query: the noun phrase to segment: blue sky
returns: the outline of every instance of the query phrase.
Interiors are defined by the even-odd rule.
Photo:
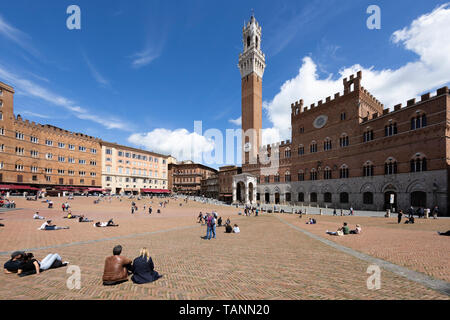
[[[177,154],[189,138],[209,151],[208,141],[194,136],[194,120],[202,120],[204,129],[215,128],[222,130],[239,127],[229,121],[240,117],[240,74],[237,67],[238,55],[242,48],[242,26],[249,18],[253,8],[257,20],[262,26],[262,48],[267,58],[263,86],[264,115],[263,126],[278,132],[267,141],[289,138],[286,110],[290,111],[290,102],[302,98],[311,103],[335,93],[342,77],[360,67],[363,71],[363,85],[378,96],[389,107],[428,90],[448,84],[450,78],[443,78],[442,69],[449,75],[450,62],[439,56],[430,56],[418,41],[434,31],[419,19],[440,7],[440,12],[429,18],[438,32],[450,24],[447,6],[444,1],[323,1],[200,1],[132,1],[112,0],[104,1],[64,0],[26,1],[5,2],[0,9],[0,80],[16,87],[15,112],[27,119],[89,134],[113,142],[147,148],[153,151]],[[81,30],[67,30],[66,25],[66,9],[71,3],[81,7]],[[366,27],[367,7],[376,3],[381,9],[381,30],[370,30]],[[424,83],[410,78],[414,70],[429,72],[430,78]],[[399,93],[393,94],[387,90],[399,82]],[[408,64],[422,62],[407,70]],[[304,88],[319,88],[320,92]],[[225,163],[211,164],[216,167]],[[426,46],[436,45],[437,41]]]

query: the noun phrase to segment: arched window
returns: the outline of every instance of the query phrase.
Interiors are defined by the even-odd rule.
[[[314,169],[311,169],[310,176],[310,180],[317,180],[317,173],[316,169],[312,168]]]
[[[327,166],[324,170],[324,178],[325,180],[332,179],[332,172],[330,168],[328,167]]]
[[[342,134],[339,141],[340,141],[340,147],[345,147],[349,145],[349,138],[347,134],[345,133],[343,134]]]
[[[303,170],[299,170],[298,175],[298,181],[304,181],[304,172]]]
[[[343,192],[341,193],[340,194],[340,203],[348,203],[349,201],[349,194],[347,192]]]
[[[373,193],[371,192],[364,192],[363,195],[363,204],[367,204],[369,205],[373,204]]]
[[[349,176],[349,171],[348,166],[344,164],[344,165],[341,166],[340,171],[340,176],[341,180],[343,178],[348,178]]]
[[[388,158],[385,163],[385,175],[397,174],[397,161],[393,158]]]
[[[285,149],[285,158],[290,158],[291,156],[291,150],[289,147]]]
[[[289,171],[288,170],[285,174],[285,182],[290,182],[291,180],[291,175]]]
[[[274,176],[274,182],[280,182],[280,177],[278,173],[277,172]]]
[[[258,37],[255,38],[256,44],[256,48],[259,49],[259,41]]]
[[[251,39],[249,35],[247,38],[247,48],[250,47]]]
[[[304,193],[300,192],[302,193],[298,193],[298,202],[304,202]]]
[[[332,194],[330,192],[326,192],[325,194],[324,192],[324,202],[327,203],[331,203],[332,201]]]
[[[310,148],[310,152],[313,153],[317,152],[317,144],[314,140],[312,143],[311,141]]]
[[[418,172],[427,171],[427,161],[426,157],[422,154],[418,153],[410,160],[410,166],[411,172]]]
[[[427,123],[427,121],[426,114],[419,110],[418,110],[415,115],[411,118],[411,130],[414,130],[426,127]]]
[[[372,162],[367,160],[363,167],[363,176],[367,177],[369,176],[373,176],[374,174],[374,166]]]
[[[374,134],[372,129],[371,128],[367,128],[363,135],[363,142],[368,142],[373,140],[374,138]]]
[[[385,126],[385,136],[390,136],[394,135],[398,133],[397,128],[397,124],[395,122],[391,122],[391,120],[389,124]]]
[[[301,143],[301,145],[299,145],[298,150],[298,154],[299,156],[304,154],[304,147]]]
[[[314,202],[313,203],[317,202],[317,193],[314,192],[310,194],[310,202]]]
[[[330,138],[326,138],[324,141],[324,151],[327,151],[332,149],[332,143]]]

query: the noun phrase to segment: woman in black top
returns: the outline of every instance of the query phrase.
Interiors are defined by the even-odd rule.
[[[133,262],[133,275],[131,278],[134,283],[138,284],[142,284],[152,282],[158,279],[162,276],[157,273],[154,269],[154,265],[152,259],[149,254],[148,248],[142,248],[139,253],[139,257],[135,258]]]

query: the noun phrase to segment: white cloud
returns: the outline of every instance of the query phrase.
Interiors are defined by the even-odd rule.
[[[30,53],[35,56],[39,56],[39,52],[35,48],[30,45],[31,37],[25,33],[9,24],[1,15],[0,18],[0,35],[2,35],[8,39],[12,41]]]
[[[110,85],[109,81],[103,76],[99,73],[97,69],[91,62],[85,53],[83,51],[83,57],[93,77],[101,86],[105,87],[109,87]]]
[[[133,58],[132,65],[135,68],[139,68],[149,64],[154,60],[159,57],[160,53],[160,51],[152,47],[151,47],[141,52],[136,53],[131,56]]]
[[[448,3],[437,8],[431,12],[423,15],[413,21],[411,25],[393,33],[391,41],[396,44],[401,45],[406,49],[414,52],[420,57],[416,60],[408,62],[397,69],[383,69],[377,70],[373,67],[365,68],[358,64],[340,70],[338,80],[331,74],[321,80],[317,73],[317,65],[310,56],[303,58],[302,64],[296,77],[285,82],[272,100],[263,102],[263,106],[266,110],[269,118],[273,125],[271,137],[275,138],[274,132],[278,131],[282,139],[291,139],[290,124],[291,103],[303,99],[306,106],[325,98],[343,90],[342,79],[362,69],[362,85],[387,107],[392,107],[398,103],[404,103],[408,100],[419,95],[424,92],[432,90],[449,82],[450,66],[450,42],[446,41],[450,32],[450,4]],[[276,139],[269,142],[277,142]]]
[[[202,154],[206,152],[211,152],[214,148],[214,142],[195,132],[190,132],[185,129],[168,130],[168,129],[159,128],[146,133],[140,133],[132,134],[128,139],[129,142],[152,151],[164,154],[169,154],[180,160],[186,160],[201,159]]]
[[[229,122],[235,125],[240,126],[241,126],[242,122],[242,117],[240,117],[236,119],[229,119]]]
[[[54,93],[47,89],[27,79],[22,78],[9,71],[0,64],[0,78],[4,79],[7,82],[15,87],[17,94],[21,94],[40,99],[44,101],[65,109],[79,119],[88,120],[95,122],[109,129],[118,129],[126,131],[129,131],[130,126],[118,119],[93,114],[89,110],[79,106],[73,101],[67,98]]]

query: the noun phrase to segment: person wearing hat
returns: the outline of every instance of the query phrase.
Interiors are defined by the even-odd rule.
[[[4,271],[6,274],[17,273],[20,265],[21,265],[25,252],[21,251],[16,251],[11,254],[11,259],[7,261],[4,265]]]

